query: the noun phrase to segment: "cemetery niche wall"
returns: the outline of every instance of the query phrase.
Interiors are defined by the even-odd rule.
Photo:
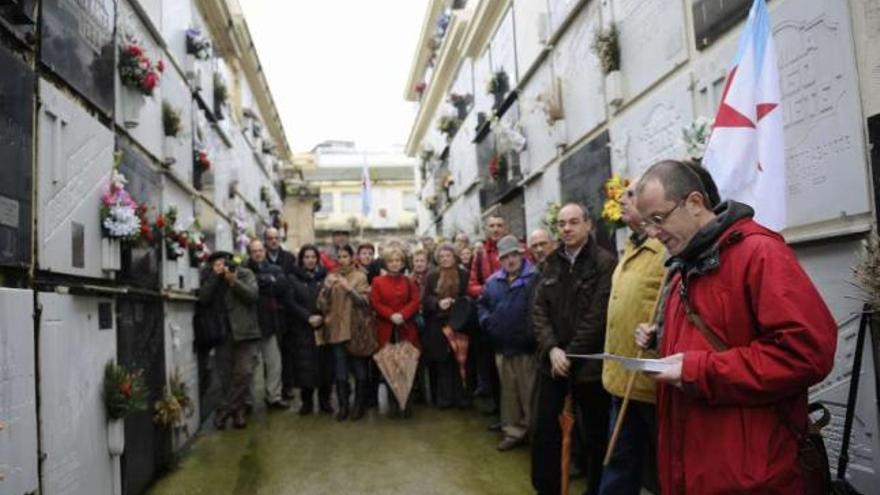
[[[33,114],[35,75],[32,69],[17,55],[0,45],[0,94],[0,157],[0,174],[4,178],[0,183],[0,265],[27,267],[31,261],[32,220],[32,162]]]
[[[160,175],[150,160],[125,140],[119,142],[119,150],[123,155],[120,170],[128,180],[127,190],[138,204],[146,207],[146,218],[153,225],[160,210],[162,185]],[[117,277],[117,281],[123,283],[142,288],[158,290],[160,286],[160,271],[159,267],[161,240],[157,233],[151,230],[150,237],[135,243],[124,243],[122,253],[122,268]]]
[[[562,161],[560,166],[559,177],[561,192],[561,203],[576,202],[584,204],[588,209],[594,225],[595,236],[600,245],[615,252],[615,242],[608,226],[600,216],[605,199],[604,184],[611,175],[611,160],[609,146],[609,135],[606,130]]]

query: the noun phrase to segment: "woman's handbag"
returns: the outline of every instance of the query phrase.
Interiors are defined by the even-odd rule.
[[[378,349],[378,341],[375,315],[371,309],[367,308],[358,308],[354,309],[357,313],[357,321],[352,329],[351,338],[347,344],[347,350],[351,355],[359,357],[368,357],[374,354]]]

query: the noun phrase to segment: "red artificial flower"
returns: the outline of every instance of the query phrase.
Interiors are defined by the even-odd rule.
[[[133,57],[140,57],[143,53],[142,49],[138,46],[134,44],[130,44],[127,50],[129,55]]]
[[[120,383],[119,388],[120,392],[125,398],[129,399],[132,397],[133,387],[132,383],[127,380]]]
[[[164,62],[161,60],[160,59],[157,63],[156,67],[157,69],[160,73],[164,72],[165,68]]]
[[[424,92],[427,88],[427,84],[424,82],[419,82],[415,87],[415,91],[420,94]]]
[[[156,227],[159,229],[164,229],[166,225],[166,221],[165,220],[164,215],[160,214],[157,218],[156,223]]]
[[[142,83],[145,90],[151,91],[155,88],[158,83],[158,78],[157,74],[153,72],[148,72],[144,78]]]
[[[489,165],[489,172],[490,174],[493,178],[498,176],[499,171],[498,156],[496,155],[490,160]]]

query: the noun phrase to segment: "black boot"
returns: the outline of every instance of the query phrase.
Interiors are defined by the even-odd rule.
[[[332,407],[331,400],[331,387],[322,385],[318,391],[319,405],[319,409],[321,413],[326,414],[333,414],[334,411]]]
[[[312,414],[314,407],[314,401],[313,397],[314,393],[314,389],[310,388],[302,388],[300,393],[301,399],[302,404],[298,414],[303,416]]]
[[[341,380],[337,382],[336,388],[339,407],[336,417],[336,421],[345,421],[349,415],[349,390],[348,381]]]
[[[365,403],[366,387],[367,383],[361,379],[355,382],[355,396],[351,416],[351,420],[354,421],[360,420],[364,416],[365,412],[366,402]]]

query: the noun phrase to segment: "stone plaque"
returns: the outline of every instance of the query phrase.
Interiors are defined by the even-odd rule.
[[[177,80],[167,81],[175,70],[166,58],[160,46],[153,38],[139,15],[131,5],[129,0],[120,0],[118,4],[117,38],[120,46],[128,36],[137,40],[154,64],[163,59],[167,70],[161,76],[161,81],[154,91],[153,96],[146,96],[139,92],[122,85],[118,72],[114,70],[117,88],[116,115],[117,124],[122,128],[130,117],[126,108],[133,107],[138,126],[127,130],[130,136],[154,156],[162,158],[163,134],[161,107],[166,83],[176,84]]]
[[[819,1],[789,1],[772,10],[773,31],[779,69],[785,130],[788,200],[788,226],[793,227],[870,211],[866,172],[865,147],[857,74],[848,11],[846,3]]]
[[[33,291],[10,289],[0,289],[0,313],[3,317],[0,321],[0,422],[4,423],[0,434],[0,473],[3,477],[0,483],[3,493],[34,493],[38,490],[36,392],[34,352],[33,313]]]
[[[42,25],[41,60],[69,84],[108,115],[114,108],[115,49],[113,37],[115,15],[115,2],[111,0],[45,0],[42,4]]]
[[[3,179],[0,183],[0,265],[27,266],[31,261],[31,248],[32,230],[31,225],[32,201],[32,160],[34,85],[34,72],[20,57],[0,46],[0,94],[0,157],[0,175]]]
[[[98,305],[107,299],[46,293],[39,293],[38,298],[43,308],[40,325],[39,375],[41,396],[39,420],[41,427],[40,451],[45,455],[42,467],[42,491],[47,495],[112,494],[114,463],[107,450],[107,425],[102,393],[104,365],[116,357],[116,335],[112,332],[101,331],[97,329]]]
[[[639,175],[652,164],[662,159],[683,159],[686,153],[681,137],[681,128],[693,121],[692,100],[688,87],[689,75],[683,74],[665,85],[631,108],[612,122],[610,130],[612,141],[614,171],[626,177],[634,177]]]
[[[8,0],[0,4],[0,29],[4,28],[20,41],[29,45],[33,43],[37,19],[37,0]]]
[[[492,66],[490,60],[490,50],[487,49],[479,59],[475,60],[474,65],[475,95],[475,105],[474,107],[476,112],[482,112],[487,116],[491,114],[494,101],[493,96],[487,92],[487,84],[492,76]]]
[[[559,179],[561,191],[561,202],[575,201],[585,204],[589,209],[594,223],[596,238],[600,244],[614,251],[614,241],[609,234],[609,229],[600,216],[605,199],[604,184],[611,175],[611,159],[609,147],[609,135],[607,130],[580,148],[562,162],[559,171]]]
[[[559,30],[576,5],[579,3],[579,0],[548,0],[547,5],[549,9],[550,34]]]
[[[186,30],[192,27],[192,11],[195,5],[190,2],[182,2],[178,0],[162,0],[161,5],[161,10],[162,18],[161,27],[162,35],[167,45],[169,50],[174,56],[176,60],[182,64],[187,60],[186,41]]]
[[[534,229],[541,228],[547,229],[543,222],[547,208],[550,203],[560,201],[560,193],[559,164],[549,166],[541,176],[526,186],[524,195],[525,201],[526,231],[530,234]]]
[[[165,314],[165,341],[171,344],[165,347],[170,349],[170,368],[177,371],[186,385],[194,402],[194,414],[187,419],[187,432],[183,432],[179,435],[174,435],[174,446],[175,452],[183,447],[186,441],[199,430],[200,423],[199,404],[199,387],[198,362],[197,355],[192,352],[194,341],[193,321],[194,307],[192,303],[186,302],[168,302],[164,304]]]
[[[549,36],[549,19],[547,2],[542,0],[513,1],[515,32],[515,40],[519,77],[523,75],[535,61],[543,48],[543,44]]]
[[[557,153],[557,146],[564,138],[560,140],[560,133],[564,131],[565,123],[563,119],[552,124],[548,123],[548,117],[554,97],[558,99],[559,92],[562,82],[560,78],[554,78],[550,63],[544,63],[529,80],[518,98],[519,107],[521,112],[520,121],[523,134],[526,138],[527,146],[521,156],[522,175],[526,176],[540,169],[556,157]]]
[[[170,166],[178,176],[191,183],[193,170],[192,163],[193,129],[192,123],[193,99],[188,87],[179,73],[175,70],[165,70],[162,83],[162,91],[163,99],[169,103],[179,113],[181,121],[181,131],[176,138],[164,137],[164,129],[162,133],[163,145],[162,154],[158,157],[163,160],[171,157],[175,162]]]
[[[694,0],[692,7],[694,21],[695,41],[698,50],[703,50],[746,17],[753,2],[752,0]]]
[[[128,180],[127,189],[138,204],[147,205],[147,215],[150,222],[154,222],[160,209],[161,187],[161,178],[154,166],[148,158],[128,144],[121,141],[120,148],[123,154],[123,158],[120,170]],[[122,256],[122,269],[118,275],[117,281],[145,288],[159,289],[159,257],[161,245],[161,240],[157,235],[152,243],[142,242],[135,245],[124,245]]]
[[[593,2],[586,8],[582,9],[558,43],[558,49],[554,50],[555,73],[560,79],[563,106],[568,143],[574,143],[606,120],[606,110],[604,94],[604,78],[600,69],[598,59],[591,48],[592,41],[600,25],[598,2]]]
[[[682,0],[618,0],[613,3],[613,15],[619,35],[619,43],[621,55],[621,69],[624,80],[624,95],[626,100],[630,100],[641,94],[658,80],[688,60],[686,40],[684,4]]]
[[[39,265],[41,269],[59,273],[100,278],[106,276],[101,267],[100,197],[108,183],[113,164],[113,134],[77,104],[45,81],[40,81],[41,105],[38,120],[39,146],[37,159],[40,167],[38,190]],[[84,239],[85,267],[80,269],[71,264],[72,242],[72,221],[85,226]]]
[[[508,76],[511,90],[516,86],[518,80],[518,76],[516,54],[516,48],[514,36],[513,11],[512,7],[509,8],[490,43],[492,70],[493,72],[504,71]]]
[[[823,430],[832,472],[836,472],[843,434],[845,412],[859,322],[858,316],[862,310],[861,295],[842,274],[850,273],[851,267],[858,263],[858,254],[862,248],[860,239],[842,239],[796,247],[796,254],[801,264],[818,289],[839,326],[838,342],[833,369],[825,380],[810,389],[810,400],[822,402],[832,413],[832,423]],[[866,338],[849,455],[848,478],[861,493],[872,493],[880,470],[880,425],[877,407],[875,366],[868,333]]]
[[[460,192],[478,178],[477,156],[476,145],[472,142],[475,136],[476,118],[475,112],[471,112],[464,121],[450,147],[449,157],[450,167],[455,179],[455,184],[453,187],[454,194]]]
[[[500,204],[497,211],[505,220],[510,233],[520,239],[525,239],[527,235],[526,230],[524,197],[521,189],[510,196],[510,197]]]
[[[85,268],[85,225],[75,222],[71,222],[71,247],[72,251],[71,255],[72,259],[72,266],[75,268]]]
[[[150,393],[150,402],[160,399],[166,381],[163,303],[159,300],[132,298],[117,298],[117,331],[118,359],[120,363],[131,368],[143,370],[143,376]],[[142,493],[169,459],[171,451],[170,431],[155,424],[152,420],[152,411],[139,411],[125,417],[125,434],[127,443],[138,448],[128,448],[123,455],[122,470],[123,485],[129,493]]]

